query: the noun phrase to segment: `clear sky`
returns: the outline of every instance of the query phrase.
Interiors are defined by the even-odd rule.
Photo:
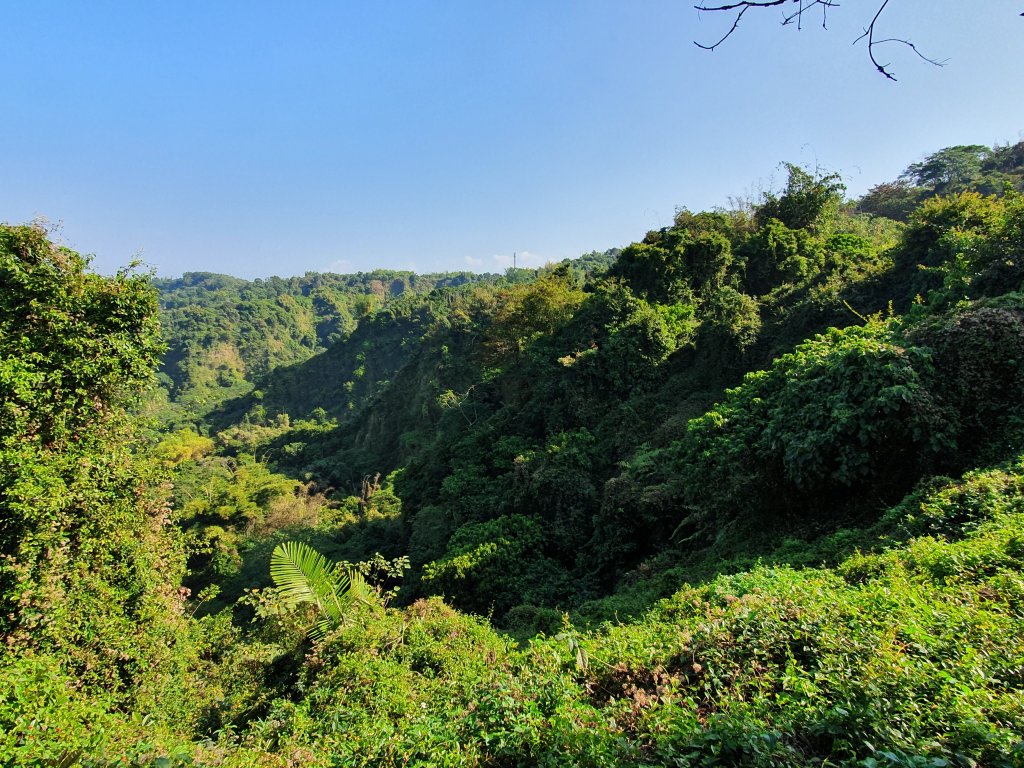
[[[908,38],[947,66],[931,67],[896,46],[880,51],[900,81],[891,84],[872,70],[863,45],[851,45],[881,0],[848,0],[829,14],[827,31],[812,13],[801,30],[780,27],[778,10],[749,12],[733,38],[712,54],[692,44],[717,39],[731,22],[720,14],[698,13],[686,0],[431,0],[267,2],[256,1],[92,2],[7,2],[1,15],[0,74],[5,104],[0,122],[0,220],[16,223],[42,216],[61,224],[60,237],[79,252],[96,254],[94,268],[109,273],[139,256],[165,277],[188,271],[216,271],[246,277],[373,269],[502,271],[518,251],[520,267],[626,244],[671,221],[676,207],[704,210],[779,183],[781,160],[842,172],[855,196],[933,151],[956,143],[1012,143],[1024,138],[1024,10],[1016,0],[892,0],[880,21],[881,34]]]

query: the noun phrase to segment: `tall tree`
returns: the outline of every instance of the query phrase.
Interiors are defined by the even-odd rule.
[[[910,165],[899,178],[911,181],[918,186],[931,188],[937,193],[960,191],[964,189],[981,174],[983,162],[993,153],[988,146],[976,145],[957,145],[943,149],[930,155],[920,162]]]

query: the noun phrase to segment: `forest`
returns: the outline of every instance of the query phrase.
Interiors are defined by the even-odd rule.
[[[107,278],[37,224],[0,224],[0,766],[264,766],[806,766],[1015,768],[1024,764],[1024,219],[1024,142],[942,148],[854,200],[839,176],[785,163],[786,183],[750,202],[710,211],[677,210],[671,224],[607,251],[504,274],[376,272],[246,280],[204,272],[167,280],[132,267]]]

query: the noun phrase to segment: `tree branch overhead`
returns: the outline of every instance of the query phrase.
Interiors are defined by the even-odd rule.
[[[720,4],[702,3],[695,6],[696,11],[705,12],[733,14],[732,26],[717,40],[710,44],[693,41],[699,48],[711,51],[717,48],[734,34],[747,11],[754,9],[780,8],[783,12],[781,24],[785,26],[795,23],[798,29],[802,28],[805,15],[813,10],[820,10],[822,27],[827,28],[828,12],[841,4],[835,0],[737,0]],[[912,41],[898,37],[877,38],[876,31],[878,22],[890,0],[882,0],[863,33],[854,40],[854,45],[866,39],[868,57],[876,70],[889,80],[896,81],[890,63],[881,63],[877,57],[879,46],[894,43],[907,47],[922,60],[936,66],[942,66],[946,63],[924,55]]]

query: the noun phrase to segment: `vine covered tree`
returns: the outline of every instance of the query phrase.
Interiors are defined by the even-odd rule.
[[[117,694],[139,689],[142,679],[163,675],[171,652],[163,636],[174,632],[182,563],[175,550],[162,489],[150,466],[134,453],[136,433],[128,410],[149,380],[164,348],[157,318],[156,295],[146,275],[124,271],[110,278],[90,273],[86,259],[51,242],[42,227],[1,225],[0,230],[0,633],[5,639],[0,655],[0,668],[20,658],[47,656],[81,684]]]

